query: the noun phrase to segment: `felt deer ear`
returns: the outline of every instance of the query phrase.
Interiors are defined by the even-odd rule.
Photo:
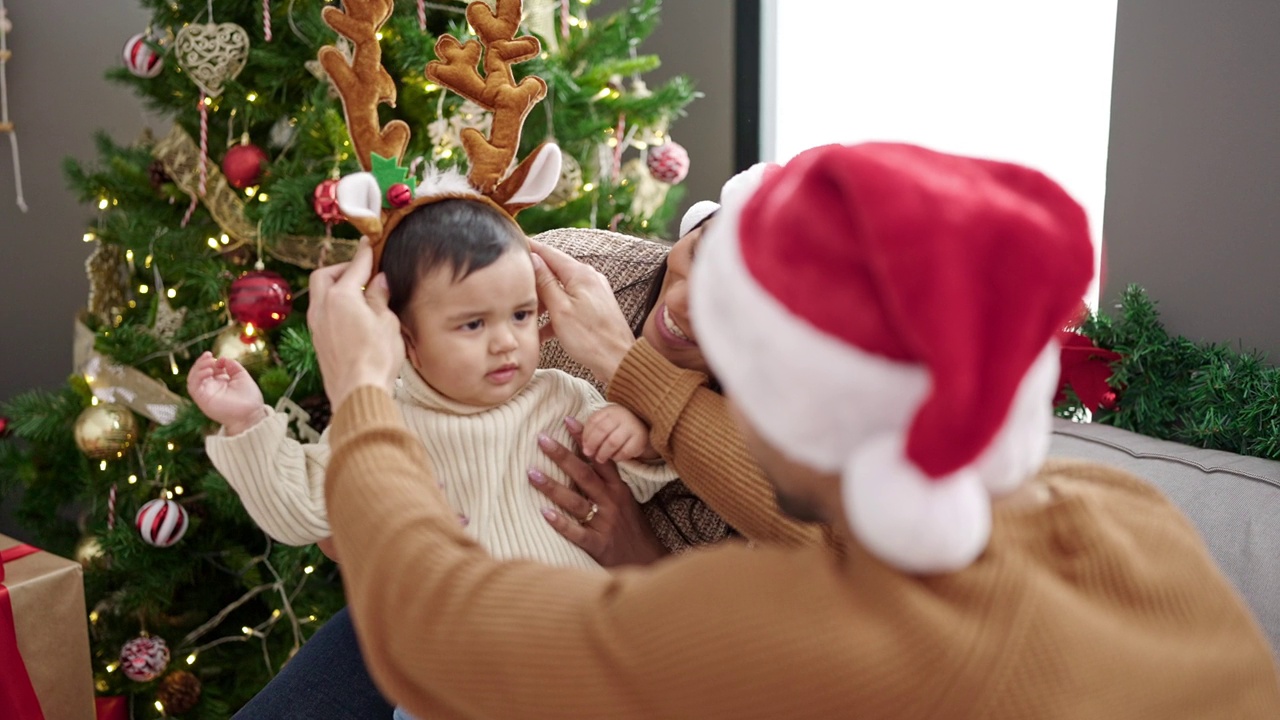
[[[425,204],[447,198],[465,198],[487,203],[512,215],[547,198],[559,180],[562,153],[554,144],[541,145],[516,165],[523,122],[532,108],[547,94],[545,81],[532,75],[516,83],[511,66],[538,56],[542,48],[536,36],[518,37],[522,10],[520,0],[497,0],[493,9],[483,0],[470,2],[465,15],[479,39],[461,43],[450,35],[442,35],[435,46],[438,59],[426,65],[425,77],[493,113],[488,137],[472,127],[463,130],[460,137],[471,167],[465,180],[451,170],[427,172],[427,178],[412,191],[410,173],[400,165],[409,142],[409,127],[397,119],[382,125],[377,111],[381,102],[395,106],[396,92],[394,81],[382,66],[378,32],[394,10],[394,0],[344,0],[341,7],[325,7],[324,21],[354,44],[351,60],[334,45],[320,49],[319,58],[341,96],[353,150],[365,171],[340,181],[338,202],[349,221],[370,239],[378,262],[386,236],[406,214]]]

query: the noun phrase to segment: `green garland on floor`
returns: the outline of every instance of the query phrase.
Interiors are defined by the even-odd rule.
[[[1194,446],[1271,459],[1280,459],[1280,369],[1269,366],[1261,353],[1240,351],[1225,344],[1197,344],[1185,338],[1171,336],[1160,323],[1156,305],[1139,286],[1131,285],[1124,292],[1115,318],[1093,313],[1082,322],[1079,331],[1100,347],[1120,353],[1123,357],[1115,363],[1110,385],[1117,390],[1118,402],[1114,410],[1100,409],[1094,412],[1093,420],[1150,436]],[[1082,413],[1078,400],[1072,395],[1056,409],[1060,416],[1071,418]]]

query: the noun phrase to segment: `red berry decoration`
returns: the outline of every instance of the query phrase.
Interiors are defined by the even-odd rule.
[[[388,190],[387,195],[388,200],[393,207],[400,208],[407,206],[413,199],[413,194],[412,190],[407,184],[401,183],[393,184]]]
[[[313,209],[322,221],[329,225],[339,223],[345,219],[338,204],[337,197],[338,179],[327,179],[317,185],[314,192]]]
[[[687,150],[681,145],[673,141],[668,142],[650,149],[648,157],[648,167],[653,177],[663,183],[674,184],[681,182],[688,174],[690,167],[690,161]]]
[[[277,273],[269,271],[254,271],[243,275],[232,283],[227,304],[231,315],[237,322],[253,324],[256,329],[269,330],[281,324],[291,312],[293,299],[290,286],[286,280]]]
[[[170,652],[163,638],[151,636],[141,636],[128,641],[122,646],[120,654],[120,666],[126,677],[137,682],[148,682],[160,676],[168,665],[170,658]]]
[[[183,536],[189,525],[188,516],[185,509],[175,501],[166,499],[155,499],[144,504],[139,510],[135,518],[135,524],[144,541],[156,547],[168,547],[178,542]]]
[[[162,55],[148,42],[150,38],[146,33],[139,33],[130,38],[124,46],[122,53],[123,60],[126,67],[133,75],[144,78],[154,78],[162,71],[164,63]]]
[[[263,169],[268,160],[266,153],[254,144],[243,143],[229,149],[222,160],[221,168],[230,185],[237,189],[241,189],[258,184],[263,174]]]

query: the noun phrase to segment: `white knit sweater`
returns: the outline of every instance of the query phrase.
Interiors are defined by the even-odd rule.
[[[559,535],[540,514],[549,503],[528,481],[526,471],[534,466],[559,483],[569,479],[537,448],[537,435],[542,432],[570,447],[572,442],[562,421],[568,416],[582,420],[607,403],[590,384],[558,370],[538,369],[527,386],[505,404],[488,409],[458,403],[433,390],[407,362],[395,395],[409,430],[423,442],[451,506],[456,510],[467,532],[499,559],[525,558],[560,566],[599,568],[586,553]],[[301,444],[287,435],[287,415],[274,412],[240,435],[228,437],[221,431],[206,438],[206,451],[212,462],[238,493],[248,513],[267,534],[282,542],[295,545],[310,544],[331,535],[324,499],[324,473],[331,453],[326,432],[317,443]],[[637,501],[644,502],[675,475],[667,466],[628,461],[618,466]]]

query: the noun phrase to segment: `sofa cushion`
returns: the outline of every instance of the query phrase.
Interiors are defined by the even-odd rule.
[[[1238,588],[1270,639],[1274,652],[1280,657],[1280,463],[1221,451],[1200,449],[1173,442],[1159,440],[1106,425],[1077,423],[1056,419],[1050,455],[1091,460],[1123,469],[1154,484],[1192,520],[1224,573]]]

